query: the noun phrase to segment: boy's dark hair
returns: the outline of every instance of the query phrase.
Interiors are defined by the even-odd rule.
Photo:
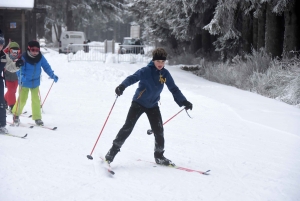
[[[167,53],[163,48],[158,48],[154,49],[152,53],[153,57],[152,61],[153,59],[153,61],[156,60],[166,60],[168,54]]]

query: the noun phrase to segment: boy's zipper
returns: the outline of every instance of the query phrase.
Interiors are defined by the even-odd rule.
[[[32,77],[32,89],[34,86],[34,78],[36,70],[36,63],[34,63],[34,71]]]

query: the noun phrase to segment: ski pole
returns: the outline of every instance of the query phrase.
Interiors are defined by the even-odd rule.
[[[91,160],[93,160],[92,154],[95,148],[102,133],[105,126],[112,111],[112,109],[113,109],[118,97],[119,96],[117,96],[111,108],[109,113],[103,126],[97,139],[91,152],[90,155],[87,155],[87,158]]]
[[[169,119],[165,122],[162,124],[164,125],[176,116],[186,108],[184,108],[182,109],[177,113],[174,115]],[[154,132],[150,129],[148,129],[147,132],[148,135],[150,135]]]
[[[41,105],[41,109],[43,107],[44,103],[45,102],[50,91],[54,83],[54,80],[49,90],[48,91],[48,92],[42,104]]]

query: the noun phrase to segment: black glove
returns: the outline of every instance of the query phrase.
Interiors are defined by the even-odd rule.
[[[124,90],[125,90],[125,86],[121,84],[122,85],[120,85],[115,89],[115,93],[119,96],[122,95]]]
[[[20,59],[16,61],[15,64],[17,68],[19,68],[24,65],[24,61],[21,59]]]
[[[190,109],[191,111],[193,107],[192,103],[190,103],[190,102],[186,100],[181,103],[184,105],[186,110]]]

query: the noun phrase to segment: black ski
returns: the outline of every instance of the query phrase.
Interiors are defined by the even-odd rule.
[[[26,138],[28,134],[26,134],[23,136],[16,135],[8,133],[0,133],[2,135],[6,135],[7,136],[20,138],[25,139]]]

